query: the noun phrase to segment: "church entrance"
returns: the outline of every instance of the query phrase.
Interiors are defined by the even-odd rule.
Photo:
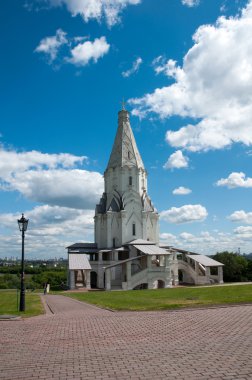
[[[157,287],[158,289],[166,287],[165,286],[165,282],[161,280],[158,280],[157,285]]]
[[[91,289],[92,288],[97,288],[97,273],[93,271],[91,271],[90,276]]]

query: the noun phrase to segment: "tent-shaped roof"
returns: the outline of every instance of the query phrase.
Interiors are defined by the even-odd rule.
[[[155,245],[144,245],[142,244],[138,245],[134,244],[134,247],[141,251],[143,253],[147,255],[170,255],[171,253]]]
[[[139,152],[136,143],[130,124],[128,111],[124,110],[119,111],[118,123],[118,127],[112,150],[107,168],[107,170],[110,168],[127,166],[131,167],[135,167],[145,169]]]
[[[69,256],[69,270],[84,270],[86,269],[91,270],[91,267],[88,258],[86,254],[78,254],[70,253]]]
[[[142,239],[137,239],[132,241],[131,241],[126,244],[131,245],[136,245],[134,244],[139,245],[156,245],[156,243],[155,242]]]
[[[215,260],[214,260],[207,256],[203,255],[188,255],[186,256],[197,262],[207,267],[212,267],[223,266],[225,265],[221,263]]]

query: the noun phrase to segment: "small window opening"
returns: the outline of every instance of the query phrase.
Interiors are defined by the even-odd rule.
[[[113,238],[113,248],[115,248],[115,238]]]
[[[129,185],[132,186],[132,176],[130,176],[129,179]]]
[[[130,159],[130,151],[128,151],[128,159]]]
[[[136,227],[135,223],[133,223],[132,228],[132,235],[135,236],[136,234]]]

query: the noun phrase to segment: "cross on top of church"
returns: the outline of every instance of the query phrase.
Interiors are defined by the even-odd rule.
[[[126,103],[123,97],[121,104],[122,104],[122,110],[126,110],[126,105],[127,101]]]

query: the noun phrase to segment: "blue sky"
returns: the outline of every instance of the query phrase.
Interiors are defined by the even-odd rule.
[[[226,249],[231,251],[252,252],[252,210],[251,203],[252,181],[251,165],[252,155],[252,0],[109,0],[11,0],[0,3],[1,60],[0,87],[0,253],[2,257],[20,255],[20,235],[17,229],[16,219],[24,212],[30,221],[26,244],[28,257],[61,257],[65,255],[64,246],[79,241],[93,241],[93,222],[94,208],[103,190],[103,174],[110,154],[117,126],[117,113],[124,97],[131,115],[131,123],[139,149],[148,172],[148,192],[160,214],[160,242],[206,254]]]

